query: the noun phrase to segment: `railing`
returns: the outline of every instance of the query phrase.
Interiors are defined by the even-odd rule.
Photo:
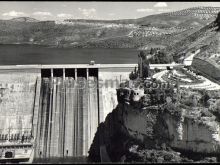
[[[27,143],[31,143],[34,138],[33,138],[32,134],[32,130],[29,128],[24,128],[21,130],[20,130],[16,128],[10,128],[6,129],[0,129],[0,132],[8,132],[6,133],[1,133],[0,136],[0,147],[3,146],[8,145],[6,146],[11,145]],[[15,132],[17,133],[14,133]]]

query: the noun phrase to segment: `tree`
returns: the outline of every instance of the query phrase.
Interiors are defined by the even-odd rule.
[[[137,73],[134,73],[133,71],[129,74],[129,78],[130,80],[134,80],[138,77]]]
[[[141,55],[139,56],[143,58],[141,59],[146,58],[146,55],[144,51],[142,50],[141,50],[139,55]]]
[[[143,78],[149,77],[150,66],[149,65],[149,61],[146,57],[146,55],[144,51],[140,51],[139,55],[138,55],[142,62],[140,63],[139,63],[138,67],[139,73],[141,71],[140,67],[142,67],[142,73],[141,73]]]
[[[200,100],[201,103],[206,107],[207,107],[209,103],[208,102],[208,101],[210,98],[207,92],[208,91],[203,90],[202,92],[202,96]]]
[[[192,99],[192,106],[195,107],[198,105],[198,102],[195,96],[193,94]]]
[[[219,12],[216,18],[215,23],[216,23],[218,27],[217,31],[219,31],[220,29],[220,12]]]
[[[150,50],[150,54],[153,55],[154,53],[154,51],[152,47]]]

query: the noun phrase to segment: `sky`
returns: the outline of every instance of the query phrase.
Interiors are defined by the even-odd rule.
[[[35,18],[39,20],[60,20],[72,18],[73,19],[100,19],[104,20],[127,19],[131,19],[143,17],[149,15],[162,13],[167,12],[175,11],[192,7],[205,6],[220,7],[220,2],[107,2],[89,1],[85,2],[75,1],[46,1],[48,2],[42,1],[19,1],[21,2],[0,1],[0,19],[9,19],[17,17],[30,17]]]

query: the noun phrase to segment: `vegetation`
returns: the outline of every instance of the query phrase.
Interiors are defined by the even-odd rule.
[[[219,31],[220,29],[220,12],[219,12],[215,21],[214,22],[218,28],[217,31]]]
[[[163,51],[165,50],[160,50],[160,48],[151,48],[150,51],[150,55],[153,57],[149,59],[150,63],[159,64],[171,63],[173,62],[173,58],[172,55],[168,55],[168,54]]]
[[[132,71],[129,75],[129,79],[132,80],[136,80],[138,77],[138,72],[136,67],[135,67],[134,71]]]

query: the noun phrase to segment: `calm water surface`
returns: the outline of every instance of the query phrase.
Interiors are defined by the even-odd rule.
[[[99,48],[91,49],[83,48],[85,49],[77,48],[51,48],[43,46],[33,45],[0,45],[0,65],[13,65],[36,64],[88,64],[93,59],[97,64],[124,64],[137,63],[137,56],[139,51],[136,49],[111,49]]]

